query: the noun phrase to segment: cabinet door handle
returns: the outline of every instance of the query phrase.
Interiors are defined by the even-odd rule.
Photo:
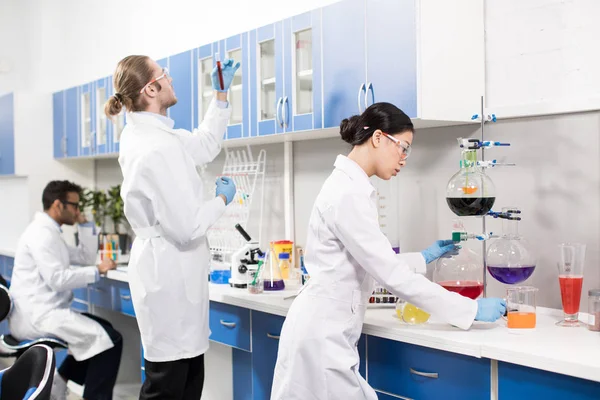
[[[273,335],[269,333],[267,333],[267,337],[271,339],[279,340],[280,338],[281,337],[277,335]]]
[[[365,93],[364,98],[365,109],[369,107],[368,98],[369,91],[371,94],[372,104],[374,104],[375,103],[374,92],[373,86],[371,82],[369,82],[366,89]]]
[[[282,115],[283,125],[286,129],[287,128],[289,124],[289,106],[288,97],[286,96],[283,101],[282,110]]]
[[[359,88],[359,89],[357,97],[357,101],[359,114],[362,114],[363,110],[361,108],[361,92],[365,92],[366,94],[366,86],[363,82]]]
[[[236,327],[236,323],[232,322],[227,322],[223,320],[220,320],[220,324],[229,328],[234,328]]]
[[[283,122],[280,115],[281,113],[281,109],[283,102],[283,97],[280,97],[277,103],[276,110],[276,123],[280,125],[281,128],[283,128]]]
[[[101,292],[105,293],[108,291],[105,289],[101,288],[93,287],[93,291],[94,290],[98,292]]]
[[[120,295],[121,299],[128,301],[131,300],[131,296],[129,295],[121,295],[121,297]]]
[[[417,371],[412,368],[410,368],[410,372],[411,374],[423,377],[434,379],[438,379],[439,377],[438,373],[428,373]]]

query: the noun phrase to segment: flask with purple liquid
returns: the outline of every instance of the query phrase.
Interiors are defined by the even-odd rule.
[[[526,280],[533,274],[536,264],[536,258],[529,244],[523,237],[519,235],[518,226],[519,220],[508,220],[502,219],[503,233],[502,237],[494,241],[489,247],[487,253],[487,269],[494,279],[506,284],[515,284],[520,283]],[[515,207],[506,207],[502,209],[503,212],[519,210]]]

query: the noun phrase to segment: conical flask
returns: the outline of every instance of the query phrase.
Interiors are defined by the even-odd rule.
[[[473,251],[465,247],[459,250],[458,254],[450,257],[440,257],[437,261],[433,276],[435,282],[450,291],[455,292],[472,299],[478,298],[483,292],[484,287],[483,282],[483,264],[478,255]]]
[[[272,250],[266,253],[263,269],[264,269],[264,273],[262,277],[264,280],[264,291],[274,291],[281,290],[285,289],[285,286],[281,271],[279,266],[278,259],[275,255],[274,251]]]
[[[447,185],[446,198],[449,208],[458,216],[479,216],[487,214],[491,209],[495,201],[495,188],[493,182],[483,171],[483,169],[477,166],[477,153],[473,150],[463,150],[460,165],[460,170],[452,176]]]
[[[536,264],[536,257],[529,244],[519,233],[518,228],[519,224],[519,220],[510,220],[502,219],[503,232],[503,236],[492,242],[487,251],[487,269],[494,278],[499,281],[506,284],[515,284],[520,283],[526,280],[533,274]],[[501,211],[514,213],[519,209],[515,207],[505,207]]]

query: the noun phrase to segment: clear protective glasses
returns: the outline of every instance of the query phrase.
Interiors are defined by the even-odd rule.
[[[150,81],[141,89],[139,93],[142,94],[147,87],[163,78],[168,78],[169,76],[169,71],[166,67],[162,69],[163,73],[159,76],[155,78]]]
[[[403,159],[404,159],[408,158],[411,152],[411,145],[404,141],[403,140],[399,140],[392,136],[384,132],[382,132],[382,136],[383,135],[395,143],[397,146],[402,155]]]

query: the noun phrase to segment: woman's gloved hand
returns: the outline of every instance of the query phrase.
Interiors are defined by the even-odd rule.
[[[234,197],[236,192],[236,188],[235,184],[231,178],[227,177],[219,177],[216,181],[216,196],[224,195],[222,196],[225,197],[225,204],[228,205],[232,201]]]
[[[504,299],[496,298],[481,298],[477,300],[478,308],[475,320],[479,321],[488,322],[493,322],[505,315],[506,309],[506,303]]]
[[[219,92],[227,92],[233,80],[234,76],[240,65],[239,61],[234,65],[234,59],[227,59],[221,63],[221,67],[223,80],[223,84],[224,88],[221,90],[220,83],[218,73],[218,69],[216,65],[211,74],[212,85],[213,89]]]
[[[454,244],[453,240],[439,240],[421,252],[421,253],[425,259],[426,265],[434,261],[440,257],[447,255],[456,255],[461,247]]]

